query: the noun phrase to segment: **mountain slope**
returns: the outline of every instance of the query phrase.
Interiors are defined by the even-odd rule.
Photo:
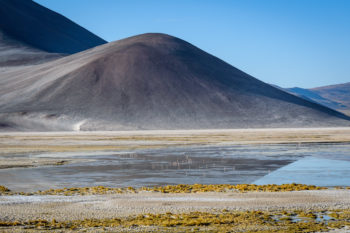
[[[63,54],[51,53],[46,52],[35,48],[29,45],[19,41],[6,34],[6,33],[0,30],[0,68],[5,67],[12,67],[24,65],[33,65],[45,62],[59,58],[63,56]]]
[[[106,43],[107,42],[95,35],[61,15],[54,12],[30,0],[0,0],[0,28],[2,32],[16,40],[37,49],[52,53],[71,54],[78,52]]]
[[[144,34],[96,47],[89,50],[40,65],[3,73],[0,78],[0,117],[3,127],[25,130],[106,130],[139,129],[241,128],[251,127],[303,127],[326,126],[350,126],[349,118],[338,112],[287,93],[262,82],[248,75],[215,57],[178,38],[162,34]]]
[[[314,88],[310,89],[296,88],[287,88],[286,90],[291,93],[295,94],[306,99],[308,99],[328,107],[344,113],[350,116],[350,83],[343,83],[345,84],[340,84],[321,87]]]
[[[339,103],[339,107],[337,108],[336,109],[350,115],[350,83],[343,83],[345,84],[340,84],[321,87],[310,89],[313,91],[317,93],[321,96],[334,102],[335,102]]]

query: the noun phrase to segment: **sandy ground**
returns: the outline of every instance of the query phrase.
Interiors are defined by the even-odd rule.
[[[50,220],[54,218],[58,221],[91,218],[110,218],[127,216],[145,213],[161,213],[170,212],[175,213],[197,211],[209,212],[218,211],[225,209],[230,210],[276,210],[299,209],[303,210],[334,209],[343,209],[350,208],[350,190],[321,190],[319,191],[307,191],[272,193],[268,192],[236,193],[212,193],[178,194],[145,193],[131,194],[107,195],[77,196],[0,196],[0,220],[16,220],[45,219]]]
[[[265,144],[288,143],[335,143],[350,142],[350,128],[282,128],[278,129],[243,129],[221,130],[188,130],[140,131],[102,131],[80,132],[20,132],[16,133],[0,132],[0,155],[38,152],[65,152],[88,151],[111,151],[148,148],[158,148],[170,146],[205,145],[220,145],[249,144]]]

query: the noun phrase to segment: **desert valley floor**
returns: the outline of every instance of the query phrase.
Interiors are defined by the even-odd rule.
[[[341,232],[346,232],[350,223],[350,190],[346,187],[350,186],[350,128],[305,128],[298,129],[183,130],[98,132],[4,132],[0,134],[0,183],[2,187],[0,199],[0,231],[65,231],[69,229],[81,231],[130,231],[151,232],[164,231],[255,232],[315,232],[336,229]],[[215,219],[225,221],[219,223]]]

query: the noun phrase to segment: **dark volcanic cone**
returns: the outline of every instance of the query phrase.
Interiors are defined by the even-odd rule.
[[[4,69],[13,69],[17,66],[38,64],[57,59],[65,55],[79,52],[105,43],[107,42],[66,18],[30,0],[0,0],[0,72]]]
[[[78,52],[106,43],[107,42],[66,18],[30,0],[0,0],[0,30],[15,39],[36,48],[47,52],[72,54]]]
[[[197,129],[220,128],[277,127],[350,126],[349,118],[338,112],[287,93],[262,82],[237,69],[217,58],[180,39],[162,34],[144,34],[97,47],[83,52],[40,65],[7,72],[0,76],[0,108],[4,126],[22,129],[53,130],[61,129],[66,130],[78,129],[99,130],[142,129]]]

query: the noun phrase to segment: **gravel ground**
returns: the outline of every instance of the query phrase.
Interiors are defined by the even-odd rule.
[[[304,210],[333,209],[341,209],[350,208],[350,190],[321,190],[319,191],[305,191],[274,193],[266,192],[238,193],[206,193],[184,194],[172,194],[150,193],[146,192],[135,194],[103,195],[79,196],[0,196],[0,220],[10,221],[19,220],[45,219],[50,220],[54,218],[59,221],[68,220],[75,220],[89,218],[111,218],[127,216],[145,213],[158,213],[171,212],[175,213],[197,211],[209,212],[226,209],[229,210],[273,210],[300,209]]]

